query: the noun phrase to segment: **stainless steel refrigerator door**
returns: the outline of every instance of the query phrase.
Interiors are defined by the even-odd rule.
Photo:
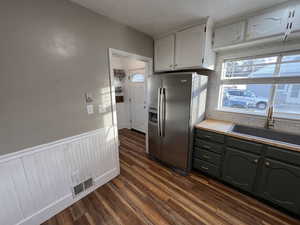
[[[161,157],[161,137],[158,136],[158,127],[156,123],[149,122],[148,126],[148,130],[149,148],[149,154],[154,157],[158,159],[162,158]]]
[[[151,110],[152,109],[157,110],[158,102],[157,103],[158,95],[158,88],[161,88],[162,83],[161,76],[159,75],[153,75],[149,77],[148,82],[148,97],[149,107],[147,107]]]
[[[190,126],[189,128],[190,116],[191,93],[192,79],[192,75],[185,75],[187,76],[170,77],[166,76],[163,80],[164,104],[163,103],[164,118],[162,126],[163,128],[163,134],[161,150],[161,159],[168,164],[175,167],[183,170],[187,169],[188,163],[189,151],[189,134]]]
[[[160,99],[158,93],[161,88],[161,82],[162,84],[161,78],[156,75],[154,75],[149,78],[148,83],[149,108],[149,115],[148,130],[148,134],[149,154],[152,156],[158,159],[160,159],[161,155],[161,139],[159,127],[160,119],[159,110],[159,103],[158,99]],[[151,121],[150,115],[156,114],[157,121]]]

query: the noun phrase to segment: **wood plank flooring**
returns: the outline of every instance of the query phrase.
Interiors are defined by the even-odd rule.
[[[145,152],[145,139],[144,135],[128,130],[121,130],[119,138],[121,143],[120,150],[121,175],[110,182],[106,184],[43,224],[44,225],[140,225],[242,225],[279,225],[300,224],[299,220],[292,218],[269,207],[218,182],[203,176],[198,173],[191,173],[188,177],[183,177],[162,166],[156,162],[149,160]]]

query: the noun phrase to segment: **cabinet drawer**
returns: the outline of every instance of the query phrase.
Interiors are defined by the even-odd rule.
[[[300,166],[300,153],[287,150],[273,147],[269,146],[268,148],[267,146],[266,157],[279,160],[280,161],[286,162],[292,164],[299,166]]]
[[[227,146],[228,146],[242,150],[252,153],[257,154],[261,154],[262,149],[263,145],[261,144],[256,143],[242,140],[240,139],[229,137],[227,139]]]
[[[221,143],[224,143],[225,142],[225,138],[224,135],[219,134],[203,130],[197,129],[196,132],[196,137],[210,141]]]
[[[223,145],[210,142],[206,141],[196,138],[195,143],[194,145],[199,148],[200,148],[210,151],[220,154],[224,153],[223,152]]]
[[[219,171],[218,167],[210,163],[203,161],[199,159],[194,158],[193,161],[193,168],[200,170],[210,175],[217,177],[219,177]]]
[[[194,157],[196,157],[202,160],[213,164],[219,167],[221,160],[221,156],[215,153],[207,151],[203,149],[199,149],[197,147],[194,151]]]

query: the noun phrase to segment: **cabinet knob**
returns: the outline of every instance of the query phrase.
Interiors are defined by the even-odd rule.
[[[173,67],[173,65],[171,65],[168,67]]]
[[[177,64],[174,65],[175,67],[179,65]]]
[[[265,166],[269,167],[270,166],[270,162],[265,162]]]
[[[257,164],[259,160],[257,159],[256,158],[253,162],[256,164]]]

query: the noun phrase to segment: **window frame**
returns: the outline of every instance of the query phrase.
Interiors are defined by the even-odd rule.
[[[271,85],[271,90],[269,95],[268,104],[268,108],[270,105],[274,105],[277,85],[283,84],[287,85],[292,84],[300,84],[300,70],[299,72],[299,76],[280,76],[280,67],[282,64],[300,62],[300,60],[282,61],[284,56],[296,55],[300,55],[300,51],[292,51],[288,52],[284,52],[271,54],[257,55],[245,57],[231,58],[226,58],[222,60],[221,65],[221,74],[219,86],[218,88],[219,92],[217,107],[218,112],[219,111],[243,114],[247,115],[266,116],[267,110],[265,110],[262,112],[251,112],[233,108],[223,108],[223,89],[224,85],[239,85],[258,84],[262,84]],[[233,61],[264,58],[277,56],[277,60],[275,64],[275,68],[273,75],[274,76],[264,77],[226,77],[226,73],[225,66],[226,62]],[[300,120],[300,112],[298,113],[274,112],[274,117],[277,118],[289,119],[296,120]],[[268,63],[264,64],[256,64],[259,65],[264,65],[273,64],[275,63]]]
[[[145,74],[139,73],[133,73],[132,75],[131,73],[130,80],[132,83],[145,83],[145,78],[146,80]],[[134,81],[134,77],[138,75],[138,76],[141,75],[143,76],[143,81],[137,80],[139,81]]]

